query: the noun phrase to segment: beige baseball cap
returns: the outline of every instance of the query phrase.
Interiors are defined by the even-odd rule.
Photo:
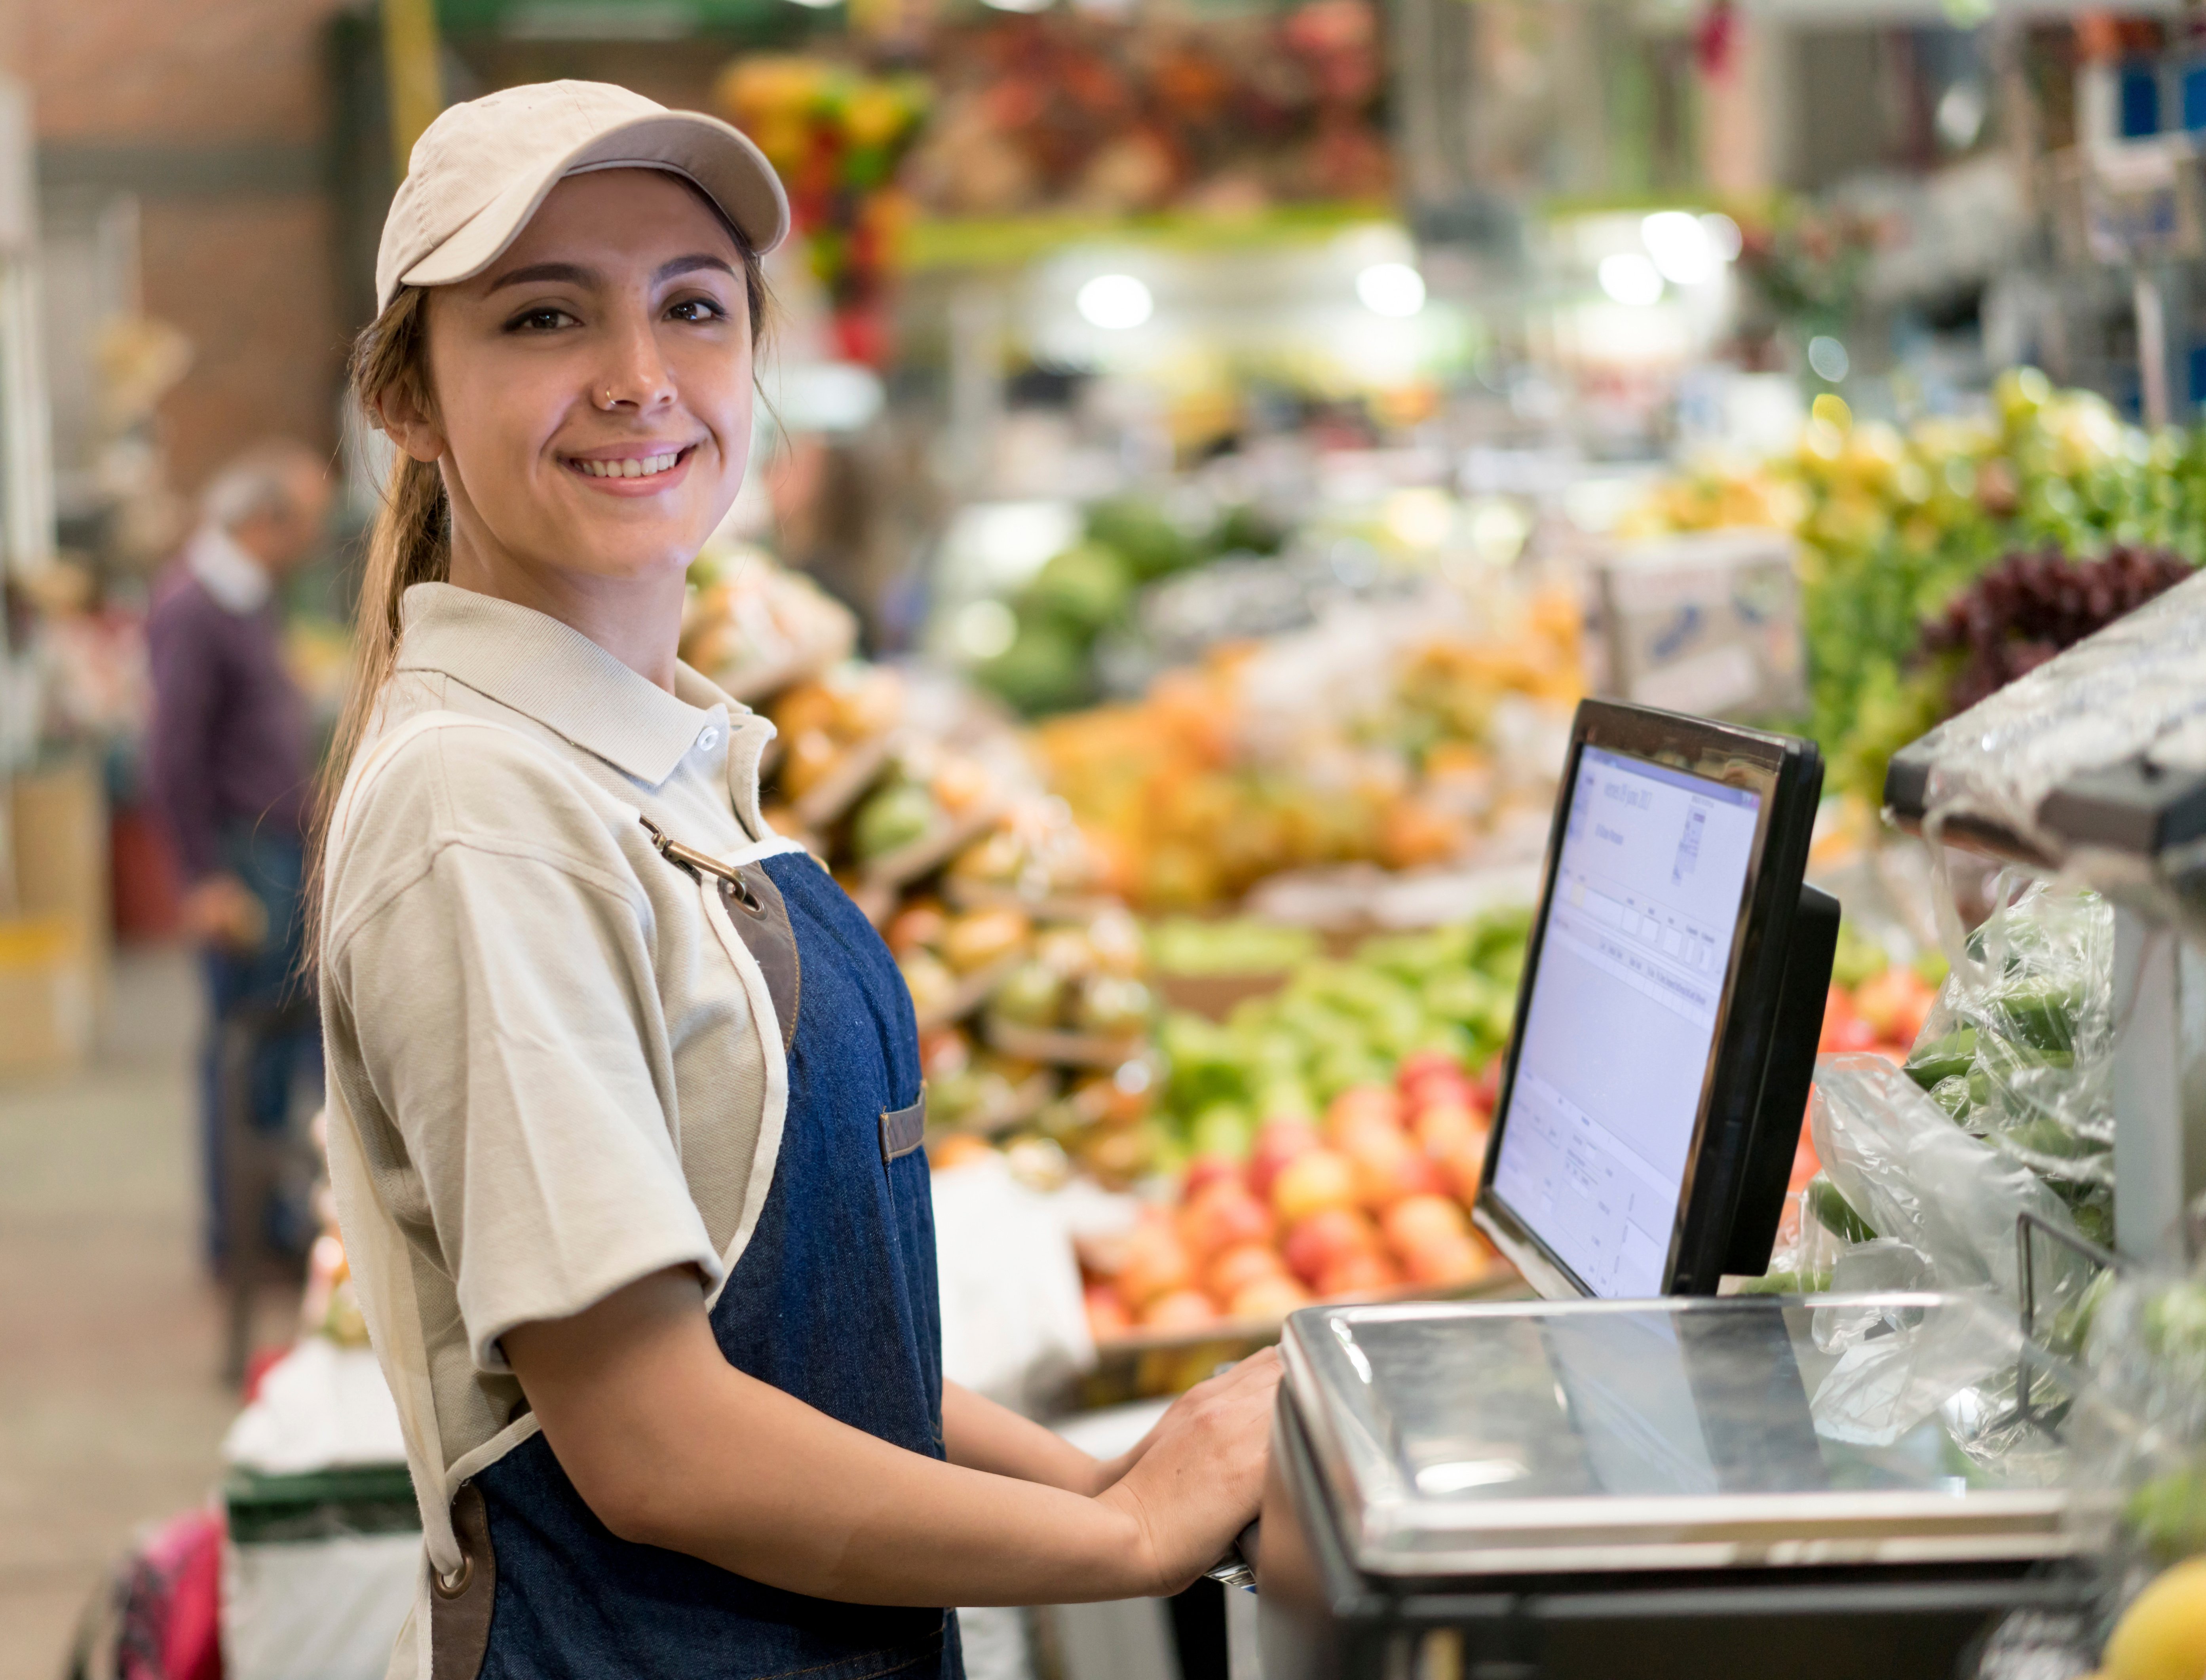
[[[563,80],[510,87],[444,110],[420,136],[389,211],[379,245],[376,277],[379,311],[405,285],[451,284],[480,273],[511,244],[557,182],[569,175],[623,167],[655,168],[683,176],[707,194],[759,254],[774,249],[790,231],[790,211],[782,183],[760,148],[731,125],[701,113],[671,110],[629,89],[602,83]]]

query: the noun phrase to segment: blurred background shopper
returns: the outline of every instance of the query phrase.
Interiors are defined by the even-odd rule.
[[[283,586],[317,551],[330,508],[331,489],[325,464],[301,444],[273,439],[246,450],[218,473],[203,493],[201,521],[157,587],[147,632],[155,704],[147,756],[153,795],[188,883],[182,910],[185,928],[202,946],[207,1020],[201,1094],[209,1257],[220,1263],[222,1161],[218,1047],[226,1025],[241,1009],[273,1009],[299,977],[303,814],[313,766],[307,704],[285,664],[278,597]],[[253,1061],[249,1097],[253,1123],[265,1129],[283,1125],[292,1083],[318,1040],[311,1027],[266,1035]]]

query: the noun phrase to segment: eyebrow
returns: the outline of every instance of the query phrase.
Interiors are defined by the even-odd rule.
[[[600,277],[595,271],[574,264],[551,262],[525,265],[499,276],[487,289],[492,292],[517,285],[551,282],[569,283],[589,289],[599,283]],[[659,284],[683,274],[703,270],[715,270],[737,278],[736,268],[724,258],[707,253],[695,253],[670,259],[653,273],[653,284]]]

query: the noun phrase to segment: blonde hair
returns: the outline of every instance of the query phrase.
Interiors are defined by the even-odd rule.
[[[398,450],[369,534],[355,617],[352,668],[347,698],[317,783],[305,887],[304,973],[319,970],[322,933],[321,900],[329,824],[337,796],[396,666],[405,593],[415,584],[448,581],[451,557],[450,512],[440,467]],[[381,404],[392,397],[423,416],[436,413],[427,345],[428,291],[404,285],[355,342],[349,364],[350,389],[373,425],[380,426]],[[748,313],[754,346],[765,330],[768,299],[761,263],[749,242],[702,192],[686,182],[712,209],[734,239],[743,264]]]

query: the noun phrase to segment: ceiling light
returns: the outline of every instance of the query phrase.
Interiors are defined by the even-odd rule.
[[[1676,284],[1697,285],[1714,277],[1720,265],[1716,251],[1702,219],[1687,211],[1669,211],[1649,214],[1642,222],[1641,238],[1661,277]]]
[[[1404,262],[1383,262],[1367,267],[1356,276],[1355,289],[1359,301],[1374,313],[1393,319],[1409,319],[1420,313],[1427,298],[1426,286],[1418,271]]]
[[[1154,301],[1149,288],[1137,277],[1124,274],[1107,274],[1090,279],[1079,289],[1074,302],[1081,317],[1094,326],[1108,331],[1124,331],[1139,327],[1148,320],[1154,313]]]
[[[1651,306],[1660,301],[1663,291],[1663,277],[1648,256],[1637,253],[1622,253],[1606,257],[1598,266],[1598,279],[1601,290],[1615,302],[1634,307]]]

